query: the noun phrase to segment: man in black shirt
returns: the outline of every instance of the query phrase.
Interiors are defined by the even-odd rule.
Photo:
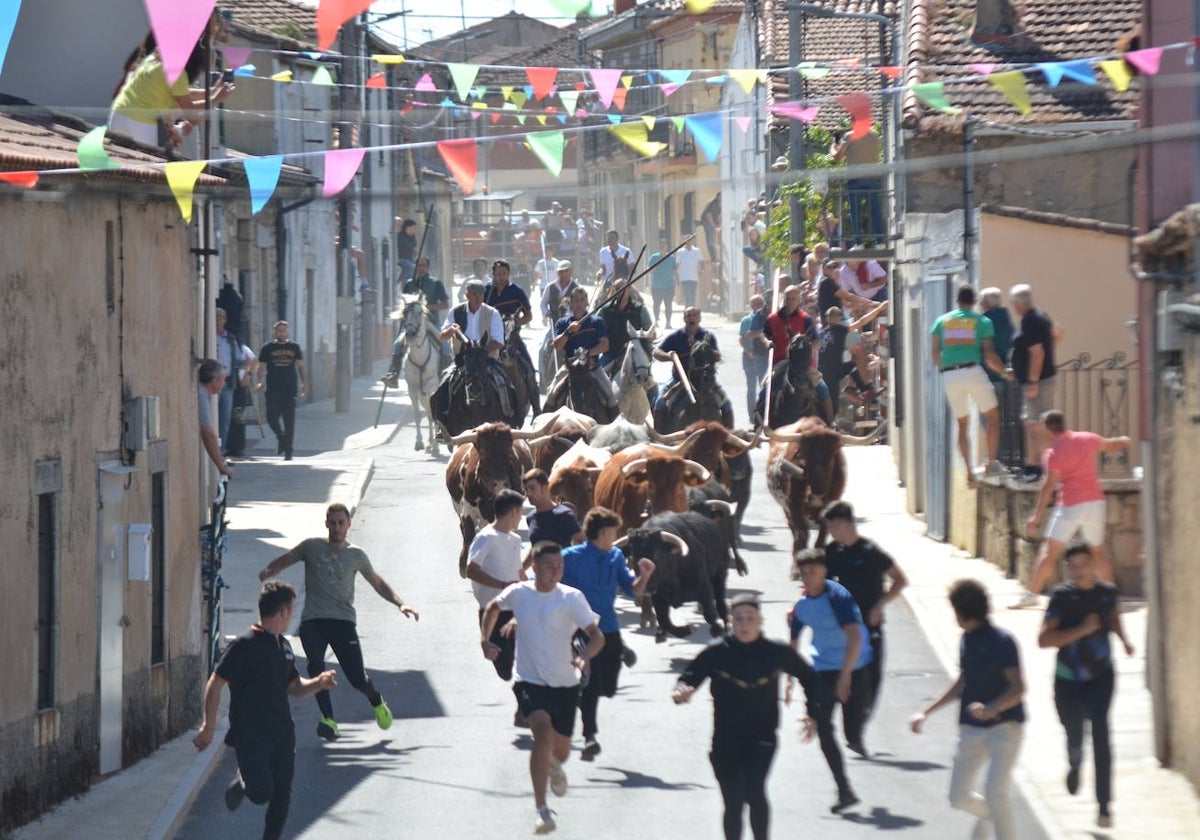
[[[277,454],[282,454],[286,460],[292,460],[294,436],[295,413],[297,394],[302,397],[307,394],[306,370],[300,345],[289,340],[289,326],[287,321],[280,320],[273,325],[275,340],[264,346],[259,353],[259,364],[265,369],[265,397],[268,423],[277,437]],[[264,383],[259,381],[258,390],[263,390]]]
[[[826,546],[826,565],[828,577],[835,579],[847,589],[859,607],[866,625],[873,650],[872,662],[867,666],[869,686],[861,704],[866,718],[872,713],[881,688],[884,651],[884,606],[897,598],[909,581],[893,558],[873,541],[863,537],[858,533],[852,506],[846,501],[836,501],[827,506],[822,515],[832,542]],[[891,581],[888,590],[883,589],[885,578]]]
[[[528,500],[535,508],[527,517],[531,547],[543,541],[551,541],[563,548],[584,542],[585,535],[576,516],[566,505],[556,502],[550,495],[548,488],[548,477],[543,469],[534,468],[523,474],[523,486]]]
[[[1010,300],[1020,320],[1018,328],[1011,341],[1011,366],[1022,391],[1022,417],[1026,432],[1026,464],[1022,474],[1024,479],[1034,481],[1041,479],[1043,454],[1050,444],[1050,437],[1040,420],[1044,412],[1062,407],[1056,402],[1055,349],[1063,334],[1063,330],[1055,325],[1048,315],[1034,306],[1032,288],[1024,283],[1010,289]]]
[[[329,669],[311,678],[301,678],[295,666],[294,655],[285,634],[291,622],[297,591],[280,580],[266,580],[259,596],[260,621],[230,644],[206,685],[202,724],[192,743],[202,752],[212,741],[223,687],[230,685],[229,729],[224,742],[235,749],[239,771],[225,792],[225,806],[234,811],[245,797],[256,804],[268,804],[263,840],[279,839],[289,810],[295,759],[295,737],[288,696],[301,699],[336,685],[335,672]]]
[[[777,746],[776,735],[779,723],[779,675],[783,672],[799,679],[808,698],[816,676],[812,668],[791,646],[763,637],[761,608],[755,595],[746,592],[732,599],[730,612],[731,634],[707,647],[687,667],[671,694],[675,704],[689,703],[697,687],[710,677],[714,712],[712,750],[709,757],[724,800],[724,835],[727,840],[738,840],[742,835],[742,811],[748,804],[754,840],[766,840],[769,826],[769,803],[766,796],[766,777]],[[810,738],[816,727],[811,718],[805,718],[805,739]]]

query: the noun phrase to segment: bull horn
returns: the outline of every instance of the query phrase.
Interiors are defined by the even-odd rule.
[[[460,446],[466,444],[474,444],[477,439],[477,433],[474,431],[469,431],[454,437],[451,437],[448,442],[450,446]]]
[[[568,448],[574,445],[574,441],[559,435],[545,435],[540,437],[534,438],[527,441],[530,447],[540,446],[552,441],[556,441]]]
[[[785,460],[781,462],[780,466],[783,471],[795,477],[803,480],[806,477],[804,469],[800,466],[790,461]]]
[[[551,416],[551,419],[544,423],[540,428],[527,430],[513,430],[512,435],[514,440],[528,440],[534,438],[542,437],[554,422],[555,418]]]
[[[751,447],[751,443],[732,433],[727,433],[727,442],[731,443],[735,445],[744,452]]]
[[[709,470],[701,464],[695,461],[685,459],[684,464],[686,469],[694,473],[703,482],[707,482],[711,479],[711,474]]]
[[[800,442],[804,439],[805,435],[801,433],[782,433],[776,432],[768,427],[764,427],[762,433],[767,439],[773,442],[784,443],[796,443]]]
[[[706,500],[706,505],[715,510],[723,512],[726,515],[732,517],[735,513],[735,506],[731,503],[727,501],[718,499]]]
[[[604,468],[597,466],[585,468],[586,472],[597,475],[603,472]]]
[[[627,535],[619,538],[613,543],[613,547],[619,548],[623,548],[627,545],[629,541],[629,537]]]
[[[661,538],[675,546],[679,551],[682,556],[686,557],[689,552],[686,542],[678,536],[672,533],[663,530],[660,534]]]
[[[642,458],[630,462],[622,468],[622,476],[628,478],[635,472],[645,467],[649,459]]]
[[[707,429],[698,429],[690,434],[679,444],[678,449],[681,451],[690,451],[690,449],[707,431]]]
[[[668,444],[677,444],[687,436],[686,430],[664,435],[656,431],[648,418],[644,422],[651,438],[657,442]]]
[[[866,436],[854,436],[839,432],[838,435],[844,445],[851,445],[855,446],[870,445],[876,442],[886,431],[886,424],[882,423]]]

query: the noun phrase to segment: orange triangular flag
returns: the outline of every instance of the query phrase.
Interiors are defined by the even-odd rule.
[[[526,71],[529,80],[533,88],[533,97],[539,100],[548,96],[557,75],[558,69],[553,67],[529,67]]]

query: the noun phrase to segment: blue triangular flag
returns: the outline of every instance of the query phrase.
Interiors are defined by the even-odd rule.
[[[235,77],[254,77],[257,67],[252,64],[244,64],[232,72]]]
[[[252,214],[257,215],[270,199],[274,192],[278,181],[283,160],[281,155],[256,158],[246,158],[243,163],[249,186],[252,205]]]
[[[622,119],[622,115],[620,114],[608,113],[607,117],[611,124],[615,124],[620,123]]]
[[[724,136],[722,115],[718,112],[702,114],[685,117],[685,124],[691,132],[694,140],[704,154],[706,161],[710,163],[715,161],[722,147]]]
[[[1062,79],[1064,72],[1061,63],[1038,63],[1036,66],[1042,71],[1050,87],[1056,87]]]
[[[1085,84],[1094,85],[1097,83],[1093,66],[1090,59],[1080,59],[1061,63],[1059,67],[1062,72],[1066,77]]]
[[[19,13],[22,0],[0,0],[0,68],[2,68]]]

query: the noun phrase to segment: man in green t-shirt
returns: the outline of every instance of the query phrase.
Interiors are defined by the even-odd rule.
[[[674,254],[669,253],[668,243],[665,237],[660,239],[659,250],[650,256],[648,265],[653,267],[651,275],[650,288],[653,301],[654,324],[658,325],[660,313],[665,305],[665,328],[671,329],[672,307],[676,283],[676,260]]]
[[[986,426],[986,437],[989,456],[986,468],[986,474],[999,474],[1003,469],[996,459],[1000,433],[998,401],[982,364],[1009,380],[1013,373],[1005,367],[993,349],[994,328],[991,320],[974,311],[976,296],[972,286],[965,285],[959,288],[956,299],[958,307],[938,318],[931,330],[931,353],[934,367],[940,370],[947,400],[956,418],[958,448],[966,467],[968,486],[974,486],[974,475],[967,432],[969,413],[969,401],[973,401],[982,413]]]

